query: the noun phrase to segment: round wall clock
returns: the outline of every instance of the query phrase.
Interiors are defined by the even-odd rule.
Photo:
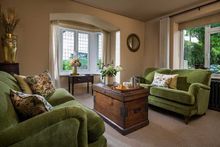
[[[127,45],[130,51],[135,52],[139,49],[140,45],[140,41],[139,37],[135,34],[133,33],[129,35],[127,39]]]

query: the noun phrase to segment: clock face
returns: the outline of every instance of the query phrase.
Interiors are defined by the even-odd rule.
[[[139,49],[140,45],[140,41],[138,36],[135,34],[130,34],[127,39],[127,45],[130,51],[135,52]]]

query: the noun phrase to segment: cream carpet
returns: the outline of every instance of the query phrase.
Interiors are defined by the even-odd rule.
[[[196,117],[191,120],[188,125],[185,125],[181,116],[149,108],[149,125],[136,131],[124,136],[119,133],[106,123],[106,131],[104,135],[107,139],[108,143],[108,147],[220,147],[220,112],[208,110],[205,116],[200,117]],[[93,108],[93,98],[91,94],[85,94],[81,93],[76,95],[76,99],[88,107]]]

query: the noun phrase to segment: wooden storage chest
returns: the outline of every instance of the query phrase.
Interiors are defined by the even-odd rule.
[[[125,135],[138,129],[145,126],[149,123],[148,118],[148,101],[147,103],[148,92],[146,89],[142,88],[133,89],[124,91],[114,90],[112,88],[100,83],[101,84],[95,84],[93,85],[94,95],[94,108],[97,113],[109,124],[114,128],[120,132],[121,134]]]

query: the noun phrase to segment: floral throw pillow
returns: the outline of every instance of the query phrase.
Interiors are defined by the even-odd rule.
[[[164,87],[168,87],[174,89],[176,89],[177,80],[178,74],[169,75],[165,74],[161,74],[156,72],[154,76],[154,79],[152,83],[153,86]]]
[[[171,78],[170,77],[163,74],[162,74],[155,72],[154,79],[152,83],[153,86],[164,87],[169,87],[170,81],[171,83]]]
[[[10,92],[10,97],[13,105],[15,109],[18,114],[18,115],[21,120],[25,120],[35,116],[42,113],[49,111],[53,108],[45,99],[45,98],[39,95],[33,94],[24,94],[24,93],[12,90]]]
[[[34,94],[38,94],[46,98],[55,92],[55,88],[53,84],[50,76],[48,72],[44,72],[38,75],[30,76],[25,77],[28,84],[31,88],[31,89]]]

